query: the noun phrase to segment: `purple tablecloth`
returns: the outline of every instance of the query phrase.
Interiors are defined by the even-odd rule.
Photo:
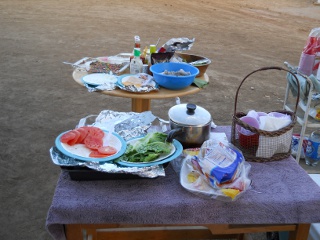
[[[153,179],[109,180],[99,181],[71,181],[67,172],[62,171],[56,189],[47,217],[46,225],[47,229],[54,239],[65,239],[63,224],[72,224],[81,223],[85,224],[112,223],[135,224],[207,224],[211,223],[246,224],[272,224],[295,223],[309,223],[320,222],[320,188],[299,165],[291,156],[290,158],[279,161],[264,163],[250,163],[252,167],[249,176],[252,181],[252,188],[237,200],[233,202],[224,202],[200,197],[189,192],[182,187],[179,182],[179,176],[169,164],[166,170],[166,176]],[[228,131],[226,135],[230,136],[230,127],[219,127],[214,131],[219,132]]]

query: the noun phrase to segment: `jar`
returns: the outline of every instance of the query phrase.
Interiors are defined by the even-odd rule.
[[[310,137],[307,143],[305,160],[307,165],[312,166],[316,166],[320,160],[320,129],[317,130],[311,133]]]

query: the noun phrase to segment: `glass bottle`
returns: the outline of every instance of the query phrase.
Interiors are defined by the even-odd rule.
[[[141,44],[140,37],[138,36],[134,36],[134,47],[132,53],[130,57],[130,62],[134,57],[134,49],[139,49],[141,52]]]
[[[317,130],[312,132],[308,141],[306,149],[305,160],[307,165],[312,166],[316,166],[320,160],[320,129]]]

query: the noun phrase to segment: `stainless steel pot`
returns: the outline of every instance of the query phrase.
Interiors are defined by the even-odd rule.
[[[168,134],[167,141],[170,142],[174,139],[178,140],[182,144],[184,148],[188,148],[201,147],[202,143],[210,138],[210,133],[212,118],[209,112],[203,108],[194,104],[189,103],[187,104],[179,104],[174,106],[170,108],[168,113],[169,117],[171,130]]]

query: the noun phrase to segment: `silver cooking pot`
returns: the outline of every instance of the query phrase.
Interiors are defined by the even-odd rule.
[[[202,143],[210,138],[210,133],[212,118],[209,112],[203,108],[194,104],[189,103],[187,104],[179,104],[174,106],[170,108],[168,113],[169,117],[171,130],[168,134],[167,139],[168,142],[172,142],[172,139],[176,139],[182,144],[184,148],[188,148],[201,147]]]

